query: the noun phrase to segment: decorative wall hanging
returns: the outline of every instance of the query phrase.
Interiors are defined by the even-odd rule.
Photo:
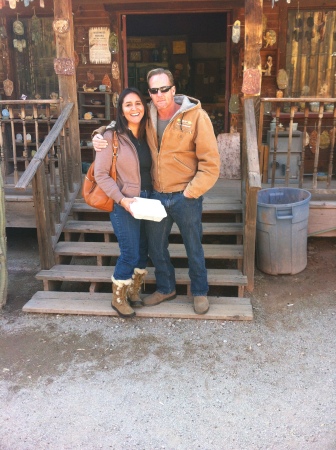
[[[66,54],[64,47],[63,47],[61,51],[62,52],[67,56],[65,57],[60,57],[54,58],[54,69],[56,74],[59,75],[66,75],[68,76],[75,75],[75,62],[74,58],[69,58]]]
[[[13,30],[16,35],[22,36],[24,33],[24,26],[22,22],[18,20],[18,14],[17,16],[17,20],[13,22]]]
[[[35,8],[33,8],[34,12],[34,15],[32,16],[31,23],[31,29],[32,41],[35,43],[33,44],[37,44],[41,41],[42,33],[42,25],[40,19],[36,16],[35,12]]]
[[[118,63],[117,62],[113,62],[112,65],[112,76],[113,78],[118,80],[120,75]]]
[[[14,39],[13,41],[13,45],[19,52],[23,52],[23,49],[26,48],[26,40],[24,39]]]
[[[259,70],[253,68],[249,68],[244,71],[243,80],[242,91],[244,94],[251,95],[257,95],[260,93],[261,79],[261,74]]]
[[[236,20],[233,25],[232,30],[232,40],[234,43],[238,43],[240,39],[240,21],[238,20]]]
[[[287,88],[288,84],[288,76],[286,70],[282,69],[281,68],[278,72],[276,81],[277,81],[278,88],[283,90]]]
[[[115,54],[119,52],[119,48],[118,37],[116,33],[115,32],[111,32],[109,38],[109,49],[112,54]]]
[[[328,132],[328,131],[325,130],[321,133],[320,138],[320,148],[324,150],[325,149],[327,149],[330,145],[331,139],[330,141],[330,136]]]
[[[4,93],[5,91],[6,96],[11,96],[13,92],[13,82],[7,78],[7,79],[3,81]]]
[[[109,47],[109,40],[110,30],[105,27],[96,27],[89,29],[89,59],[91,63],[96,64],[107,64],[111,63],[111,53]]]
[[[232,94],[229,103],[229,112],[232,114],[238,114],[239,112],[239,99],[238,94]]]
[[[67,33],[70,29],[70,23],[69,19],[62,19],[58,18],[60,19],[55,19],[53,22],[53,28],[55,32],[59,34],[63,34]]]

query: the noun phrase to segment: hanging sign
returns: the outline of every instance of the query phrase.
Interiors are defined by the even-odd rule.
[[[97,27],[89,29],[89,55],[90,63],[97,64],[111,64],[111,53],[109,47],[109,40],[110,32],[109,28],[105,27]]]

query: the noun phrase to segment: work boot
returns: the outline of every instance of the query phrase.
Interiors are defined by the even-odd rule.
[[[129,286],[132,282],[132,279],[124,280],[116,280],[112,275],[113,288],[112,303],[112,307],[122,318],[127,318],[135,316],[135,312],[134,311],[129,304],[127,300],[127,290]]]
[[[207,296],[194,296],[194,310],[196,314],[205,314],[209,309],[209,302],[207,298]]]
[[[141,287],[144,282],[145,277],[148,273],[147,270],[143,269],[136,268],[134,269],[134,273],[132,276],[132,283],[128,286],[127,296],[129,303],[132,307],[138,307],[143,306],[143,302],[139,295],[141,290]]]
[[[168,294],[163,294],[157,291],[154,292],[154,293],[150,295],[145,297],[143,301],[144,306],[152,306],[157,305],[165,301],[170,300],[176,298],[176,291],[174,291]]]

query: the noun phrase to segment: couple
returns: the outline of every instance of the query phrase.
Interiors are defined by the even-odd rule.
[[[187,253],[194,307],[196,314],[204,314],[209,310],[207,274],[202,245],[202,195],[214,185],[219,175],[219,156],[216,139],[210,119],[198,100],[182,95],[175,95],[174,77],[170,71],[160,68],[149,71],[147,77],[151,102],[148,107],[142,94],[135,88],[127,88],[120,95],[114,129],[118,136],[117,183],[109,175],[112,159],[112,133],[107,126],[104,136],[98,134],[92,139],[96,151],[95,174],[97,183],[115,202],[114,211],[109,215],[120,247],[120,254],[112,277],[113,287],[112,307],[124,318],[136,315],[132,307],[141,305],[152,306],[176,297],[175,283],[175,273],[168,250],[168,238],[174,222],[178,225]],[[160,200],[168,215],[160,222],[138,220],[133,218],[130,207],[136,196]],[[139,296],[140,289],[147,271],[145,270],[148,254],[154,264],[157,290],[142,301]],[[105,128],[100,128],[98,133],[102,133]]]

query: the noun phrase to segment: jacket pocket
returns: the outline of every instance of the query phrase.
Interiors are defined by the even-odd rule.
[[[182,167],[191,172],[194,172],[194,168],[191,167],[186,164],[179,159],[175,156],[174,155],[174,160],[182,166]]]

